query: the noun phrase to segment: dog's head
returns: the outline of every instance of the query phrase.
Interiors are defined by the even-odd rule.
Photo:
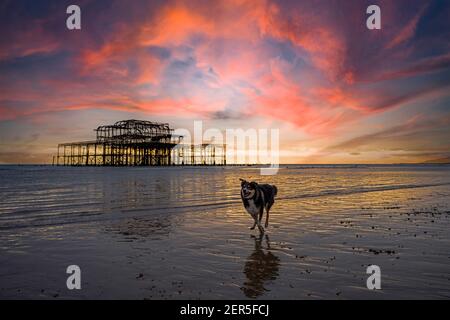
[[[256,192],[256,186],[257,186],[256,182],[249,182],[243,179],[240,179],[241,183],[241,192],[244,198],[249,199],[253,198]]]

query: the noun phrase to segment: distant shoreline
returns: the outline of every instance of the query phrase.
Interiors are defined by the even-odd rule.
[[[322,168],[337,168],[335,167],[344,168],[374,167],[401,166],[408,166],[412,167],[417,166],[450,166],[450,162],[446,163],[432,162],[425,162],[423,163],[401,163],[379,164],[280,164],[279,168],[287,167]],[[202,165],[185,165],[145,166],[83,166],[79,165],[67,166],[58,166],[50,164],[10,164],[6,163],[2,164],[0,162],[0,166],[36,166],[47,167],[45,166],[54,167],[117,167],[123,168],[127,167],[144,168],[191,168],[220,167],[224,168],[229,167],[251,167],[255,168],[271,166],[268,164],[238,164],[216,165],[210,165],[206,166]]]

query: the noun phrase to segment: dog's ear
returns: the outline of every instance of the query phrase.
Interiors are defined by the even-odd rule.
[[[238,179],[241,181],[241,186],[243,186],[247,181],[241,178]]]
[[[256,189],[257,185],[257,183],[253,181],[251,183],[250,181],[250,186],[254,189]]]

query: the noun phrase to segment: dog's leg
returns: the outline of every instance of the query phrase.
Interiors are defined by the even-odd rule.
[[[266,216],[265,227],[267,228],[269,225],[269,213],[270,209],[268,207],[266,211]]]
[[[262,216],[263,216],[264,208],[262,207],[260,211],[257,223],[258,225],[259,230],[261,234],[264,234],[264,229],[261,224]]]
[[[254,223],[252,227],[250,227],[250,230],[254,230],[257,224],[257,219],[254,218]]]

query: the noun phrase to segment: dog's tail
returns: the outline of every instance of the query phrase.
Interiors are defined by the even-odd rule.
[[[276,196],[278,191],[277,187],[274,185],[273,186],[274,192],[274,196]]]

